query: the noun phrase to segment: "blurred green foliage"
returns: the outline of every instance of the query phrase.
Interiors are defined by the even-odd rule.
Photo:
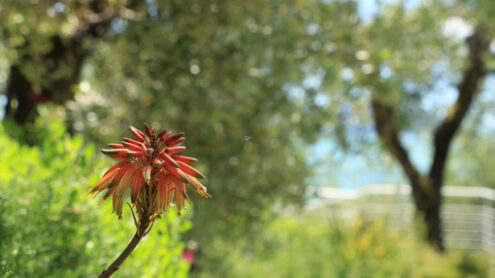
[[[490,94],[489,88],[486,88],[486,93],[479,98],[476,108],[467,120],[469,121],[459,137],[459,141],[454,146],[456,155],[452,157],[447,179],[448,184],[456,185],[479,186],[495,188],[495,157],[493,154],[495,151],[495,145],[492,140],[495,136],[495,129],[491,128],[486,128],[477,124],[478,123],[489,126],[493,124],[493,114],[487,111],[492,111],[495,106],[495,100],[487,98]]]
[[[22,131],[4,122],[0,127],[0,218],[0,277],[96,277],[126,245],[136,230],[129,212],[121,222],[113,215],[109,204],[97,205],[97,201],[88,196],[87,191],[98,179],[103,170],[110,165],[109,161],[94,153],[98,152],[93,145],[84,146],[82,138],[78,136],[71,138],[65,134],[65,128],[61,122],[54,121],[39,125],[40,132],[35,135],[39,137],[39,146],[31,147],[21,143],[26,138]],[[163,219],[158,221],[153,230],[124,264],[114,277],[186,277],[190,266],[180,258],[184,245],[180,240],[180,235],[190,228],[191,222],[186,218],[179,219],[172,211]]]
[[[495,270],[486,254],[468,254],[460,252],[453,252],[444,256],[438,254],[410,232],[402,231],[390,231],[386,219],[369,219],[357,216],[351,223],[335,219],[322,219],[321,217],[309,216],[304,218],[282,217],[271,223],[264,230],[260,240],[243,242],[245,249],[233,246],[225,260],[232,261],[233,268],[224,277],[316,277],[415,277],[458,278],[465,277],[493,277]],[[197,277],[218,277],[215,272],[206,272]]]
[[[94,56],[89,58],[82,74],[82,82],[75,86],[75,101],[69,103],[67,115],[75,130],[84,134],[86,138],[106,142],[127,133],[127,124],[141,126],[145,121],[156,127],[186,132],[186,153],[198,158],[198,168],[208,179],[206,185],[214,197],[209,201],[192,196],[196,209],[193,220],[198,229],[193,229],[188,236],[199,242],[202,254],[200,267],[213,264],[209,259],[227,251],[212,243],[212,239],[229,241],[245,237],[255,237],[265,221],[273,217],[272,204],[302,204],[306,184],[305,180],[312,172],[307,166],[303,147],[305,143],[314,141],[323,121],[328,117],[326,109],[315,104],[316,93],[310,86],[299,88],[309,72],[303,67],[290,65],[301,63],[305,56],[297,52],[306,53],[312,41],[306,32],[304,3],[293,1],[268,4],[264,1],[247,2],[225,1],[153,1],[150,5],[153,11],[140,20],[121,22],[121,32],[111,31],[106,41],[100,42]],[[296,86],[303,94],[294,98],[287,91]],[[330,18],[337,11],[331,10]]]

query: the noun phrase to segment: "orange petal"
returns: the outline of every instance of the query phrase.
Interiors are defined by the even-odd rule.
[[[160,157],[164,159],[164,161],[176,168],[177,168],[181,167],[179,165],[172,157],[165,153],[160,153]]]
[[[132,167],[135,167],[130,163],[122,167],[119,171],[114,177],[111,182],[108,186],[108,190],[104,197],[103,196],[103,200],[107,198],[117,190],[121,180],[125,173]]]
[[[187,164],[183,162],[179,161],[180,169],[185,173],[190,175],[191,176],[198,178],[205,178],[205,176],[196,169]]]
[[[135,172],[132,180],[131,193],[131,201],[133,204],[136,200],[139,193],[139,191],[142,185],[143,174],[143,170],[142,168],[138,168]]]
[[[199,194],[203,197],[207,198],[212,196],[208,193],[207,192],[207,188],[202,184],[195,178],[191,176],[189,178],[191,182],[187,185],[190,186],[192,188]]]
[[[180,155],[176,155],[172,156],[174,160],[175,160],[179,162],[180,161],[185,163],[189,163],[196,162],[197,160],[196,158]]]
[[[140,156],[140,153],[138,152],[129,150],[124,148],[125,149],[101,149],[101,152],[113,158],[120,159],[125,159],[136,156]]]
[[[123,176],[118,186],[117,196],[121,197],[126,193],[130,186],[132,182],[132,179],[136,170],[135,165],[133,166],[135,167],[130,168]]]
[[[140,145],[125,141],[122,141],[122,144],[127,148],[130,150],[135,151],[142,151],[142,149]]]
[[[172,154],[179,153],[186,149],[186,147],[184,146],[180,146],[176,147],[170,147],[165,150],[166,153],[168,154]]]
[[[168,188],[167,203],[167,207],[170,207],[174,198],[175,189],[175,185],[173,182],[168,184]],[[172,175],[167,175],[170,179],[172,182],[171,176]]]
[[[158,176],[158,191],[159,205],[162,210],[166,210],[168,207],[167,201],[169,192],[168,188],[169,183],[171,182],[169,178],[163,174]]]
[[[185,183],[182,180],[175,176],[171,174],[167,174],[167,175],[172,182],[176,185],[179,186],[181,186]]]
[[[184,184],[180,185],[182,186],[175,186],[175,200],[179,216],[181,213],[182,209],[186,208],[185,207],[185,201],[189,199],[188,198],[186,190]]]
[[[140,145],[142,142],[129,138],[124,138],[123,141],[124,142],[136,145]]]
[[[105,173],[105,174],[90,191],[90,193],[100,192],[106,188],[111,182],[116,174],[119,172],[120,168],[115,168],[110,171],[111,172]]]
[[[117,163],[108,170],[106,172],[104,175],[106,175],[114,169],[116,168],[120,168],[129,163],[130,163],[130,162],[126,160],[123,160]]]
[[[121,197],[118,197],[115,193],[113,196],[113,211],[118,217],[120,220],[122,217],[122,209],[123,201]]]
[[[121,149],[125,148],[124,145],[120,144],[116,144],[112,143],[113,144],[108,144],[109,147],[113,149]]]
[[[142,142],[137,141],[129,138],[124,138],[122,142],[125,143],[131,144],[136,146],[140,146],[142,152],[146,152],[147,149],[145,144]]]
[[[189,182],[188,177],[185,173],[178,168],[175,168],[168,164],[169,163],[164,163],[163,165],[168,172],[182,181],[182,182],[187,183]]]

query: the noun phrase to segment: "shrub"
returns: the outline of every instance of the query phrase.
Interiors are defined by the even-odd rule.
[[[269,225],[258,240],[230,246],[232,251],[226,258],[232,267],[227,277],[282,277],[286,278],[295,277],[402,277],[490,277],[490,272],[488,261],[479,254],[469,254],[461,252],[452,252],[445,255],[440,255],[427,246],[410,232],[402,231],[390,231],[387,227],[387,223],[384,219],[368,220],[357,218],[351,223],[336,221],[323,221],[319,217],[299,219],[292,217],[284,217],[278,219]],[[199,277],[216,277],[213,272],[205,272]]]

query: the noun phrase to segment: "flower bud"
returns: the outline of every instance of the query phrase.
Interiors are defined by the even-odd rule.
[[[170,147],[165,150],[166,153],[168,154],[172,154],[179,153],[186,149],[186,147],[184,146],[180,146],[176,147]]]
[[[154,129],[151,129],[148,124],[145,123],[144,125],[145,133],[149,138],[153,138],[154,136]]]
[[[145,134],[139,130],[133,127],[134,126],[129,126],[130,129],[135,138],[139,141],[144,142],[145,140]]]

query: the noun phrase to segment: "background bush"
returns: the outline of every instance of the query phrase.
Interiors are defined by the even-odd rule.
[[[336,220],[323,220],[319,217],[311,216],[307,218],[281,217],[264,229],[263,237],[253,242],[244,242],[244,248],[233,247],[234,252],[225,258],[232,262],[233,270],[227,277],[330,277],[446,277],[491,277],[495,274],[484,254],[468,254],[460,252],[452,252],[444,256],[440,255],[425,245],[423,241],[412,233],[404,231],[389,231],[387,221],[383,219],[367,220],[361,217],[356,218],[352,223],[343,222]],[[201,277],[215,277],[214,271]]]

